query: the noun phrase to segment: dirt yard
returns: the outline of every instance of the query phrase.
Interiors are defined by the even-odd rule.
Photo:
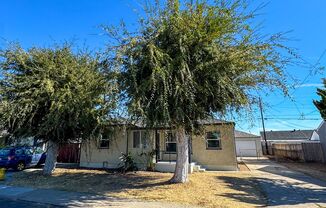
[[[185,184],[170,184],[169,181],[172,175],[168,173],[146,172],[141,171],[124,175],[117,173],[113,173],[101,170],[65,169],[57,168],[53,176],[47,177],[43,176],[41,169],[32,169],[14,173],[9,185],[13,185],[31,187],[56,189],[69,191],[86,192],[94,193],[125,198],[134,198],[149,201],[165,201],[183,204],[196,205],[202,207],[251,207],[264,206],[266,202],[259,187],[249,172],[213,172],[197,173],[191,174],[189,183]]]

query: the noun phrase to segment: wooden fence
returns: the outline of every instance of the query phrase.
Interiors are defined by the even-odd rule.
[[[274,143],[272,144],[273,154],[274,154],[276,158],[284,158],[293,160],[297,160],[309,162],[325,162],[323,150],[321,144],[318,142],[306,142],[302,143]]]
[[[67,163],[78,163],[80,158],[80,144],[78,143],[74,143],[72,144],[64,144],[60,146],[58,155],[57,160],[58,162]]]
[[[302,149],[302,145],[299,143],[276,143],[272,144],[272,146],[273,152],[276,158],[286,158],[294,160],[304,160],[303,150]]]
[[[308,162],[325,162],[325,159],[323,150],[322,146],[320,142],[316,143],[302,143],[302,147],[304,155],[304,160]]]

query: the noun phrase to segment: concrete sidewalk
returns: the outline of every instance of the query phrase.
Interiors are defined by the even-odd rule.
[[[297,171],[292,170],[276,162],[270,160],[266,158],[258,159],[254,159],[244,158],[243,160],[245,163],[255,176],[255,180],[259,183],[267,198],[269,207],[300,207],[309,208],[326,207],[326,182],[317,179]]]
[[[22,201],[32,202],[64,207],[101,207],[124,208],[128,207],[133,208],[185,208],[190,206],[176,204],[156,202],[147,202],[130,199],[125,199],[93,194],[73,192],[69,192],[56,190],[46,189],[38,189],[0,185],[0,198]]]

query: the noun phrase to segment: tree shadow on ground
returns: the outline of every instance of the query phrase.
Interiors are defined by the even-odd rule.
[[[221,196],[234,199],[238,201],[256,205],[257,206],[263,206],[267,204],[266,198],[262,193],[258,184],[257,181],[251,178],[242,178],[226,176],[219,176],[218,175],[217,180],[221,180],[225,182],[229,188],[237,191],[237,193],[226,193],[218,194]]]
[[[159,175],[143,174],[139,174],[135,172],[130,172],[123,174],[117,172],[98,170],[93,171],[95,172],[64,172],[59,174],[55,174],[51,176],[44,176],[41,169],[36,169],[32,171],[15,173],[14,174],[12,182],[11,180],[12,185],[17,185],[24,184],[24,186],[43,188],[47,188],[71,191],[76,191],[76,187],[81,187],[77,189],[80,192],[89,192],[99,194],[104,194],[109,195],[113,193],[119,193],[134,189],[147,189],[153,187],[167,188],[171,184],[169,180],[171,177],[162,177]],[[25,181],[27,177],[29,180]]]
[[[32,169],[32,170],[14,173],[13,179],[8,185],[31,187],[38,188],[20,198],[27,201],[34,200],[39,202],[50,203],[54,202],[62,206],[85,207],[108,207],[112,206],[117,207],[128,207],[130,202],[133,205],[138,203],[141,204],[142,202],[136,199],[126,198],[123,193],[130,193],[133,189],[133,195],[137,197],[137,190],[147,191],[152,188],[157,188],[170,190],[171,188],[169,180],[170,178],[170,174],[168,175],[159,173],[151,174],[151,172],[130,172],[123,174],[111,171],[97,170],[89,171],[89,169],[84,172],[77,172],[76,169],[67,169],[63,172],[56,173],[51,176],[46,176],[42,175],[42,169]],[[148,207],[155,202],[145,202],[150,204]],[[165,206],[168,207],[169,203]],[[157,204],[155,207],[159,207]]]

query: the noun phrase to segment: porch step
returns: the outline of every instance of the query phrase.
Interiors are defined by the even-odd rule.
[[[155,170],[161,172],[169,172],[173,173],[175,170],[176,162],[174,161],[168,162],[170,161],[158,161],[155,166]],[[190,165],[189,171],[192,170],[194,172],[205,172],[206,170],[207,169],[203,168],[195,162],[192,162]]]
[[[193,171],[196,172],[205,172],[206,170],[207,169],[203,168],[199,165],[195,163],[193,166]]]
[[[200,168],[199,167],[198,172],[205,172],[207,170],[204,168]]]

